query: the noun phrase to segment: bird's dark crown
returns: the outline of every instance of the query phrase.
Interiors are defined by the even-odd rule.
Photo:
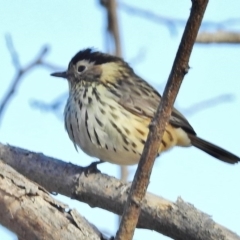
[[[111,62],[123,61],[121,58],[107,54],[97,51],[93,51],[95,50],[91,48],[87,48],[87,49],[82,50],[77,53],[72,59],[70,63],[71,63],[74,65],[78,62],[82,60],[87,60],[91,62],[95,62],[96,65]]]

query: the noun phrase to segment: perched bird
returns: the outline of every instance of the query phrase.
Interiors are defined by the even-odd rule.
[[[66,78],[69,84],[69,96],[64,113],[66,130],[75,147],[79,146],[87,154],[105,161],[121,165],[131,165],[139,162],[149,130],[149,125],[161,100],[161,95],[151,86],[134,72],[132,68],[122,59],[118,57],[103,53],[87,48],[77,53],[70,62],[67,71],[63,72],[59,72],[51,74],[52,76]],[[159,153],[167,150],[175,146],[180,146],[185,147],[194,146],[222,161],[232,164],[236,163],[240,161],[239,157],[213,144],[198,137],[192,127],[184,116],[177,110],[173,108],[172,114],[162,139],[159,149]]]

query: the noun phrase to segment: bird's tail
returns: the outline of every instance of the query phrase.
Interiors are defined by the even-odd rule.
[[[237,156],[227,151],[222,148],[215,145],[202,139],[197,136],[191,135],[189,133],[188,137],[189,136],[192,145],[198,148],[212,156],[218,159],[227,163],[234,164],[240,162],[240,158]]]

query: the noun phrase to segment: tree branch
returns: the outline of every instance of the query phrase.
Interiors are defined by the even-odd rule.
[[[233,95],[230,93],[225,93],[227,94],[223,94],[216,96],[215,96],[209,99],[206,99],[204,100],[191,105],[190,107],[185,108],[181,108],[181,112],[184,112],[185,115],[190,116],[195,114],[199,112],[207,109],[210,108],[218,106],[219,104],[232,102],[234,99],[234,95]]]
[[[89,239],[100,240],[106,239],[97,229],[96,227],[87,222],[87,220],[77,213],[76,210],[68,210],[66,213],[67,206],[52,198],[47,191],[40,186],[30,181],[18,173],[0,159],[0,219],[0,223],[2,224],[16,233],[20,239],[30,240],[35,239]]]
[[[62,120],[63,118],[62,109],[65,104],[66,100],[68,96],[68,93],[66,92],[60,95],[51,102],[49,103],[47,103],[42,100],[37,100],[35,99],[30,102],[31,106],[36,109],[38,109],[42,111],[49,112],[53,112],[58,118]]]
[[[13,44],[13,43],[12,39],[10,35],[6,35],[6,44],[10,53],[14,67],[15,67],[16,71],[15,77],[13,79],[11,84],[2,101],[0,104],[0,122],[2,118],[4,110],[11,100],[16,92],[19,85],[25,74],[36,67],[41,65],[52,70],[56,70],[57,67],[45,61],[44,60],[45,57],[49,50],[48,46],[43,46],[42,48],[35,59],[25,66],[21,66],[18,55]]]
[[[128,13],[132,16],[135,15],[158,24],[161,24],[167,26],[171,33],[176,33],[177,29],[177,25],[179,25],[183,26],[186,22],[186,20],[184,19],[175,19],[160,15],[148,10],[139,8],[138,7],[134,7],[128,4],[121,2],[119,5],[120,9]]]
[[[114,55],[119,56],[117,57],[122,57],[121,44],[119,27],[117,13],[117,4],[116,0],[100,0],[100,4],[105,7],[105,8],[107,12],[107,31],[111,38],[114,45]]]
[[[26,177],[36,182],[45,188],[50,192],[55,192],[86,203],[93,207],[99,207],[119,215],[121,215],[129,192],[129,184],[125,184],[113,177],[110,177],[104,174],[91,174],[86,178],[82,168],[73,164],[64,162],[54,158],[48,157],[40,153],[36,153],[7,145],[0,144],[0,159],[1,159]],[[178,198],[175,204],[161,197],[148,193],[142,203],[140,216],[137,227],[154,230],[174,239],[203,240],[216,240],[223,239],[240,240],[240,237],[229,230],[214,222],[210,216],[198,210],[191,205]],[[0,176],[3,170],[0,167]],[[0,178],[0,182],[3,180]]]
[[[213,43],[228,44],[239,44],[240,42],[240,34],[239,32],[221,31],[217,31],[215,32],[202,32],[198,34],[196,41],[196,43],[205,44]]]
[[[100,4],[104,6],[107,12],[107,35],[110,35],[111,38],[114,46],[114,55],[119,56],[117,57],[122,57],[121,43],[120,36],[119,25],[117,13],[117,4],[116,0],[100,0]],[[126,166],[121,166],[120,169],[121,180],[124,182],[127,182],[128,176],[128,167]]]
[[[135,228],[137,224],[141,209],[141,205],[147,189],[153,165],[158,152],[158,151],[166,125],[169,120],[174,102],[183,79],[189,68],[188,64],[191,52],[208,2],[207,0],[192,0],[192,6],[191,13],[185,28],[179,48],[174,61],[173,65],[161,102],[158,107],[157,111],[152,121],[147,140],[143,150],[137,170],[135,175],[124,211],[119,229],[116,236],[116,240],[131,240],[133,236]]]
[[[143,18],[154,23],[163,25],[167,26],[171,34],[172,33],[176,33],[177,31],[177,27],[181,27],[185,25],[186,24],[186,20],[185,19],[173,18],[155,13],[153,11],[144,9],[134,6],[132,6],[128,4],[121,1],[119,4],[119,8],[129,14],[131,17],[135,15],[136,16]],[[231,26],[234,24],[239,24],[240,22],[240,18],[229,18],[231,19],[227,19],[220,22],[210,21],[203,21],[201,27],[205,28],[226,29],[226,27]]]

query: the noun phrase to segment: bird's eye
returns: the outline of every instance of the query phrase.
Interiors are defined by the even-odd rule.
[[[79,73],[83,72],[86,68],[87,67],[83,65],[79,65],[81,66],[78,66],[77,70]]]

